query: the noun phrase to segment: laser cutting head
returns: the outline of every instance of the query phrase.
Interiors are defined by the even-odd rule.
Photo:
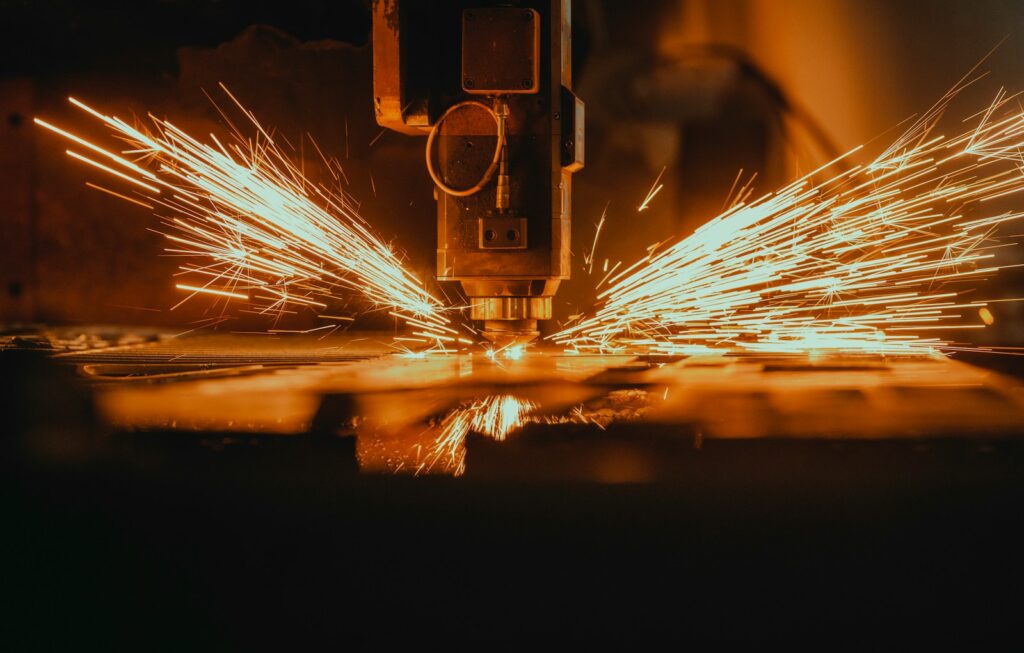
[[[434,182],[437,205],[437,279],[460,282],[470,302],[471,318],[482,322],[482,334],[498,346],[532,341],[539,333],[538,322],[552,317],[552,300],[561,281],[570,276],[571,175],[583,166],[583,104],[571,92],[570,0],[540,0],[508,3],[491,0],[455,0],[439,4],[410,0],[374,0],[373,35],[375,107],[378,124],[404,133],[426,135],[426,168]]]

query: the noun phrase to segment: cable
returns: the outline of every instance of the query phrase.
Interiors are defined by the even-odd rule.
[[[454,197],[466,197],[476,194],[489,183],[498,167],[505,144],[505,132],[503,120],[494,109],[479,101],[473,100],[466,100],[453,105],[445,111],[431,129],[428,136],[426,146],[426,165],[428,173],[433,181],[443,192]],[[453,189],[443,182],[434,167],[433,158],[433,147],[436,136],[445,120],[455,111],[468,106],[475,106],[483,109],[489,113],[495,121],[497,130],[497,140],[493,159],[481,178],[478,182],[469,188],[462,190]]]

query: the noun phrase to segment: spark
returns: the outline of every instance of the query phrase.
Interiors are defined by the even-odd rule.
[[[605,223],[608,209],[610,202],[605,205],[599,221],[596,225],[593,241],[589,254],[584,254],[584,266],[587,270],[589,276],[593,271],[593,265],[595,258],[595,254],[602,228]]]
[[[641,212],[649,208],[649,204],[663,187],[659,182],[668,166],[664,166],[661,170],[644,200],[638,208],[638,212]]]
[[[384,128],[370,141],[368,147],[372,148],[377,141],[388,131],[387,128]]]
[[[86,182],[86,186],[93,189],[107,194],[150,210],[156,209],[153,205],[148,204],[135,199],[128,196],[89,182]]]
[[[532,401],[520,399],[511,395],[499,395],[486,398],[474,404],[471,411],[472,419],[470,425],[471,430],[475,431],[499,441],[504,441],[508,435],[523,425],[525,416],[537,407]]]
[[[526,352],[526,345],[519,343],[512,343],[497,349],[486,349],[485,354],[488,359],[496,361],[500,358],[511,361],[517,361],[522,359]]]
[[[610,270],[608,270],[606,261],[605,270],[606,274],[598,283],[594,288],[599,288],[603,286],[606,281],[611,277],[620,266],[622,262],[618,261]]]
[[[575,406],[568,413],[544,414],[539,412],[541,404],[509,394],[491,395],[468,402],[448,412],[444,417],[430,425],[436,434],[425,459],[419,466],[420,471],[433,471],[439,464],[443,471],[458,476],[465,472],[465,439],[472,431],[500,442],[529,424],[555,425],[572,424],[591,425],[603,430],[614,422],[635,421],[643,417],[656,399],[647,389],[626,389],[612,391],[588,403]],[[666,388],[662,401],[668,397]]]
[[[248,135],[235,128],[231,140],[224,143],[211,133],[207,142],[200,141],[166,120],[150,116],[148,127],[132,125],[118,117],[106,115],[71,97],[68,101],[108,128],[121,145],[111,150],[37,117],[36,124],[105,159],[110,166],[68,149],[68,155],[132,186],[145,202],[90,184],[95,188],[143,206],[156,206],[164,225],[169,254],[189,259],[179,270],[197,282],[177,284],[181,290],[255,302],[259,313],[279,316],[290,312],[289,306],[322,311],[351,293],[361,294],[374,309],[390,309],[392,314],[415,325],[426,341],[438,344],[454,332],[446,308],[406,268],[401,254],[381,239],[358,213],[352,197],[311,181],[249,111],[221,84],[223,90],[249,122],[253,133]]]
[[[431,448],[424,468],[429,470],[439,463],[451,470],[457,477],[465,472],[465,456],[464,441],[470,432],[476,432],[498,441],[504,441],[509,435],[523,426],[528,415],[539,406],[533,402],[510,395],[491,395],[479,400],[474,401],[449,412],[438,424],[434,425],[438,432]]]
[[[130,176],[99,163],[83,155],[71,150],[66,150],[66,154],[71,157],[79,160],[110,174],[137,185],[145,189],[154,193],[160,193],[159,189],[149,184],[143,182]]]
[[[1024,110],[1012,107],[1011,97],[1001,90],[987,110],[980,113],[968,130],[949,140],[933,132],[952,96],[948,94],[882,154],[866,165],[852,165],[855,149],[776,192],[751,201],[744,197],[731,202],[724,212],[674,244],[653,246],[647,256],[617,272],[599,294],[595,311],[550,338],[573,351],[640,351],[678,355],[720,352],[930,354],[958,346],[942,337],[944,330],[983,327],[963,320],[986,306],[985,301],[967,301],[965,284],[988,278],[1007,266],[994,261],[999,226],[1024,218],[1024,211],[993,209],[992,200],[1024,191]]]
[[[354,321],[354,318],[345,316],[332,315],[326,314],[322,314],[317,316],[318,318],[323,319],[335,321]]]
[[[512,344],[514,345],[509,345],[499,350],[506,360],[515,361],[521,360],[525,354],[526,348],[523,344]]]
[[[194,293],[202,293],[243,300],[247,300],[249,299],[248,295],[205,287],[198,287],[185,284],[176,284],[175,288],[182,290],[190,291]]]

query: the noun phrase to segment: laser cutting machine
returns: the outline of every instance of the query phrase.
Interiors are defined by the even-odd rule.
[[[591,106],[588,171],[576,183],[577,239],[598,246],[588,219],[615,201],[601,237],[601,258],[636,260],[630,248],[681,235],[717,214],[741,167],[764,193],[789,181],[784,150],[814,137],[786,98],[811,100],[844,139],[907,97],[930,102],[942,65],[970,63],[1024,18],[1024,2],[920,3],[585,0],[576,4],[576,76],[570,71],[570,0],[300,0],[288,3],[150,0],[123,12],[89,11],[68,2],[6,3],[0,26],[12,44],[0,70],[0,322],[0,510],[4,518],[4,639],[12,650],[144,644],[148,650],[292,648],[327,639],[349,650],[439,647],[494,649],[662,648],[665,642],[815,639],[819,648],[867,641],[1009,641],[1018,634],[1024,541],[1024,382],[944,356],[736,351],[688,355],[577,352],[539,345],[521,357],[415,351],[383,311],[372,311],[347,328],[358,302],[284,315],[274,325],[235,297],[229,315],[200,301],[174,310],[177,257],[163,257],[150,211],[84,184],[92,172],[69,167],[62,147],[33,130],[31,116],[56,114],[72,89],[120,111],[129,97],[191,134],[223,124],[202,91],[222,81],[280,136],[311,133],[326,147],[296,148],[296,164],[336,161],[370,226],[408,252],[409,273],[423,279],[436,215],[438,279],[460,283],[485,336],[500,344],[529,341],[558,308],[584,303],[569,282],[573,175],[583,164],[583,97]],[[1018,302],[997,308],[1000,342],[1024,346]],[[636,207],[658,173],[666,188],[642,215]],[[1005,368],[1024,378],[1023,357],[1005,357]],[[1015,67],[1024,57],[1020,38],[1007,40]],[[1002,287],[1006,298],[1021,297],[1017,277]],[[588,293],[601,277],[576,273]]]
[[[584,164],[584,107],[572,91],[571,59],[570,0],[507,2],[473,0],[445,3],[393,0],[374,0],[372,22],[374,103],[378,124],[405,134],[426,136],[426,167],[434,183],[437,206],[437,279],[460,282],[470,302],[472,318],[483,322],[483,336],[500,345],[531,341],[538,335],[538,321],[552,318],[552,297],[570,273],[571,178]]]

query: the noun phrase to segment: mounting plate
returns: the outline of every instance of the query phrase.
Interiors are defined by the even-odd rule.
[[[519,250],[527,248],[527,219],[522,217],[485,217],[479,219],[478,240],[479,248],[489,250],[507,250],[512,249]]]
[[[539,72],[540,14],[532,9],[499,7],[467,9],[462,13],[462,88],[466,93],[483,95],[498,94],[533,94],[539,92]]]

